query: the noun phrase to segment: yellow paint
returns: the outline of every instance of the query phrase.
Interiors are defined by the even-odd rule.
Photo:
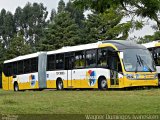
[[[32,89],[38,89],[39,87],[38,82],[37,80],[35,86],[31,86],[31,83],[30,82],[22,83],[18,83],[19,87],[19,90]]]
[[[12,76],[8,77],[5,76],[3,72],[2,74],[2,88],[5,90],[13,90],[13,82],[12,84],[13,80],[13,77]]]
[[[101,44],[97,47],[99,48],[110,47],[111,47],[115,49],[116,50],[118,50],[116,46],[110,43],[103,43],[105,44]]]
[[[56,80],[47,80],[47,88],[56,88]]]
[[[158,86],[158,79],[148,80],[128,80],[125,76],[124,81],[124,86],[122,87],[127,87],[140,86]]]
[[[160,46],[160,43],[159,42],[155,44],[155,48],[156,47]]]
[[[122,77],[124,78],[119,78],[119,85],[112,85],[111,86],[110,81],[111,80],[107,79],[108,88],[123,88],[127,87],[142,86],[158,86],[158,79],[148,80],[130,80],[125,77],[127,76]],[[88,81],[89,80],[84,79],[82,80],[63,80],[64,89],[65,88],[98,88],[98,79],[96,82],[94,86],[89,86]],[[13,79],[12,75],[11,77],[6,77],[4,76],[6,75],[2,74],[3,89],[6,90],[13,90]],[[36,83],[34,87],[32,87],[30,82],[22,83],[18,82],[19,88],[20,90],[31,89],[37,89],[39,88],[38,81],[36,81]],[[47,80],[47,88],[56,88],[56,80]],[[154,77],[155,72],[151,73],[147,73],[150,74],[147,76],[151,78]],[[134,72],[130,72],[128,73],[126,72],[125,74],[131,74]],[[139,75],[147,74],[146,72],[142,73]],[[72,86],[68,86],[70,85],[67,83],[71,83]],[[136,74],[138,74],[137,72]]]

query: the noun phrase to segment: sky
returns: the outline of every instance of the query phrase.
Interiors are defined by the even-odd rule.
[[[23,8],[26,4],[27,2],[34,3],[34,2],[39,3],[43,3],[44,6],[48,8],[46,9],[50,12],[53,8],[56,9],[57,9],[58,4],[59,0],[0,0],[0,10],[4,8],[4,9],[13,13],[15,12],[15,9],[19,6]],[[67,2],[70,0],[65,0],[63,1]]]
[[[13,13],[14,14],[16,8],[19,6],[23,8],[26,4],[28,2],[33,3],[35,2],[39,3],[43,3],[45,7],[47,7],[48,12],[50,12],[53,8],[56,9],[57,9],[58,4],[59,0],[0,0],[0,10],[4,8],[4,9]],[[152,30],[151,25],[155,24],[154,23],[153,21],[149,21],[147,22],[148,26],[147,24],[143,29],[137,31],[133,31],[129,36],[130,38],[135,36],[136,37],[143,37],[145,35],[153,35],[154,31]],[[63,1],[67,2],[70,0],[65,0]],[[124,19],[123,21],[125,21]]]

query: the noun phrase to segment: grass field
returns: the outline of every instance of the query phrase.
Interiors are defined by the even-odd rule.
[[[119,91],[106,91],[84,90],[80,91],[82,90],[76,91],[78,90],[60,91],[51,90],[37,91],[28,91],[20,92],[6,91],[0,90],[0,114],[107,114],[160,114],[160,89],[156,88],[155,89],[145,90],[137,90],[127,91],[123,90]]]

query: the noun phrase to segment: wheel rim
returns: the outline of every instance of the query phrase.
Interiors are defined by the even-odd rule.
[[[101,87],[104,88],[105,88],[107,84],[106,80],[102,80],[101,83]]]
[[[58,86],[59,89],[61,90],[63,87],[62,88],[63,84],[61,81],[59,81]]]
[[[19,86],[15,85],[15,91],[18,91],[18,87]]]

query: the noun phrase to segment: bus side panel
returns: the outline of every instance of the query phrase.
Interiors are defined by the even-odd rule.
[[[95,70],[97,74],[97,88],[98,86],[98,80],[100,76],[104,76],[106,78],[108,87],[110,87],[110,70],[108,69],[102,68],[99,68],[95,69]]]
[[[73,76],[72,77],[74,82],[75,88],[98,88],[98,80],[99,76],[103,76],[106,77],[107,80],[109,80],[109,70],[105,69],[97,68],[90,68],[88,69],[81,69],[73,70],[73,74],[72,72]]]
[[[4,73],[2,73],[2,86],[3,90],[9,90],[8,87],[9,89],[8,82],[8,77],[5,77]]]
[[[68,78],[67,76],[67,72],[66,70],[52,71],[47,71],[47,88],[56,88],[56,82],[57,78],[61,78],[63,81],[64,88],[70,88],[69,84],[70,86],[71,84],[72,88],[98,88],[98,79],[101,75],[102,76],[106,77],[108,83],[111,83],[109,82],[110,78],[110,73],[109,71],[111,70],[100,68],[89,68],[87,69],[74,69],[72,70],[72,74],[68,74]]]
[[[12,76],[8,77],[5,76],[3,72],[2,75],[2,89],[5,90],[13,90],[13,77]]]
[[[56,88],[56,74],[55,73],[57,72],[53,71],[47,71],[47,88]]]
[[[27,89],[38,89],[39,88],[38,81],[38,73],[36,72],[37,73],[33,73],[27,74],[17,75],[17,77],[12,80],[19,82],[18,83],[18,85],[20,90]]]
[[[68,83],[67,79],[68,79],[67,75],[67,71],[65,70],[57,70],[55,71],[47,71],[47,88],[56,88],[56,81],[58,78],[62,79],[63,83],[63,87],[66,88],[68,87]]]

